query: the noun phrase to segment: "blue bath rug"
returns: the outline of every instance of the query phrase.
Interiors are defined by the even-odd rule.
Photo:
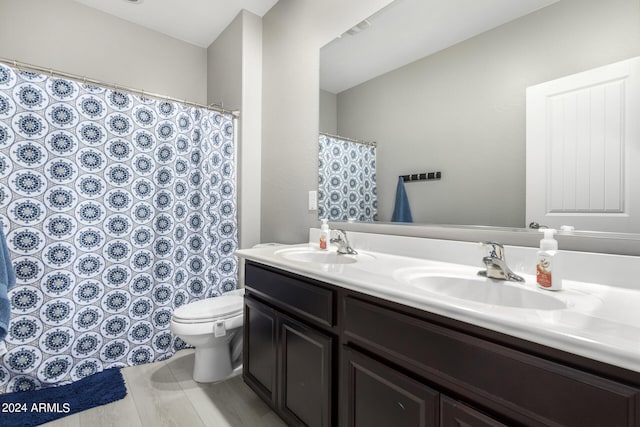
[[[127,392],[122,374],[119,368],[111,368],[66,385],[41,389],[33,391],[12,393],[0,395],[0,427],[26,427],[35,426],[98,406],[119,400],[125,397]]]

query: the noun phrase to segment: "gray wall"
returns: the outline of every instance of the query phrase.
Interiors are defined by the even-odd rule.
[[[337,95],[324,90],[320,90],[319,109],[319,131],[322,132],[336,135],[337,133]]]
[[[241,110],[238,122],[238,180],[241,190],[238,201],[239,242],[240,248],[251,247],[260,241],[261,154],[262,84],[262,19],[256,15],[243,10],[215,41],[208,47],[208,70],[207,103],[223,103],[225,108]]]
[[[241,142],[239,155],[241,160],[239,167],[240,175],[239,184],[241,188],[240,197],[240,244],[242,248],[251,247],[261,240],[261,201],[262,185],[261,178],[262,156],[262,102],[263,72],[262,19],[256,15],[243,11],[243,88],[240,124],[240,134]]]
[[[111,83],[200,103],[206,103],[206,56],[207,50],[178,40],[69,0],[0,0],[0,57],[54,69]]]
[[[308,191],[317,189],[317,150],[319,103],[319,48],[349,28],[390,2],[390,0],[353,0],[346,2],[339,0],[280,0],[263,18],[263,128],[261,236],[263,242],[274,241],[289,243],[307,241],[309,227],[318,225],[317,211],[307,211],[307,197]]]
[[[525,90],[528,86],[631,57],[640,55],[640,2],[636,0],[563,0],[558,3],[353,88],[338,94],[338,134],[378,141],[377,183],[380,221],[388,221],[391,217],[398,175],[430,171],[443,171],[442,181],[410,183],[406,185],[415,223],[475,224],[524,227],[525,212]]]
[[[226,109],[233,110],[240,109],[242,102],[242,65],[243,43],[242,35],[243,29],[243,14],[239,13],[229,25],[207,49],[207,103],[222,104]]]

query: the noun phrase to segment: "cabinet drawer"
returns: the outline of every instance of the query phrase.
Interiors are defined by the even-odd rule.
[[[448,329],[408,315],[352,297],[345,297],[344,302],[344,333],[348,340],[372,351],[424,377],[526,425],[601,426],[631,426],[638,422],[639,393],[637,389],[603,378]]]
[[[245,273],[245,282],[246,286],[268,300],[272,303],[300,316],[306,317],[322,325],[329,327],[335,326],[335,319],[336,291],[327,287],[319,282],[301,278],[295,275],[281,271],[275,271],[247,262]]]

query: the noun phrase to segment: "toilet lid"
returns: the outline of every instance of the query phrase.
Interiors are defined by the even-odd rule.
[[[189,303],[180,307],[175,310],[173,316],[174,320],[182,320],[191,322],[196,321],[201,321],[203,322],[221,318],[226,318],[238,315],[243,312],[243,297],[239,296],[224,296],[208,298],[202,300]]]

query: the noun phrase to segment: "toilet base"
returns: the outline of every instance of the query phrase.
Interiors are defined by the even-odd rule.
[[[233,369],[228,345],[221,345],[212,347],[196,347],[193,375],[193,379],[197,382],[205,383],[223,380],[229,377],[232,373]]]
[[[243,366],[242,364],[238,364],[240,365],[234,367],[231,373],[227,378],[228,379],[235,377],[239,375],[242,375],[243,370]]]

